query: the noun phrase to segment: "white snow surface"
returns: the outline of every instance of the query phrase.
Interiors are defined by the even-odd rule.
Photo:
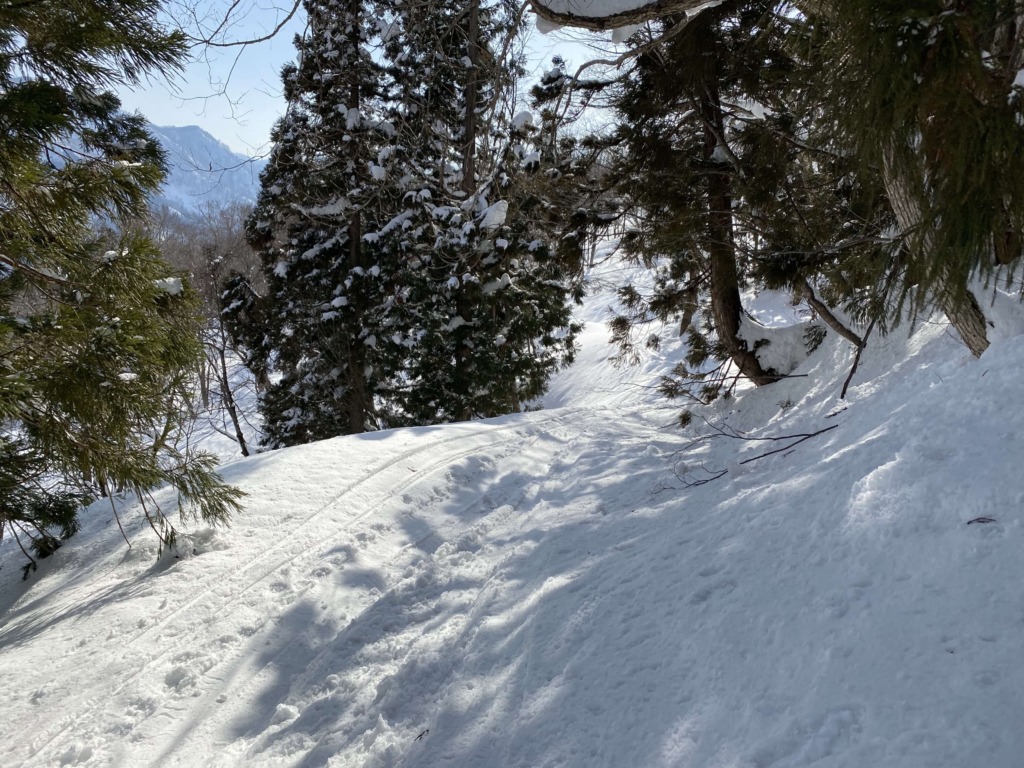
[[[611,39],[613,43],[624,43],[640,29],[642,25],[630,25],[612,30]]]
[[[0,766],[555,767],[815,768],[1020,767],[1024,624],[1024,559],[1023,412],[1024,316],[1016,302],[997,295],[993,345],[979,361],[971,358],[938,316],[870,343],[846,401],[836,399],[852,358],[849,343],[831,336],[785,381],[698,409],[685,432],[674,426],[680,405],[665,404],[648,388],[679,356],[678,342],[664,345],[637,368],[616,370],[607,365],[606,292],[589,301],[579,363],[556,379],[542,411],[470,423],[344,437],[228,463],[223,474],[251,495],[229,530],[187,525],[177,558],[156,559],[156,541],[132,502],[118,506],[132,549],[126,548],[108,504],[89,509],[83,529],[23,583],[20,553],[9,536],[0,546]],[[764,438],[828,431],[761,460],[739,463],[790,443],[695,438],[713,432],[708,423]],[[688,488],[685,484],[724,469],[720,479]]]
[[[566,14],[584,18],[604,18],[631,11],[648,6],[658,5],[656,0],[539,0],[539,4],[555,13]]]
[[[498,229],[505,224],[508,208],[508,201],[499,201],[487,207],[481,212],[479,225],[481,230],[493,230]]]
[[[660,0],[536,0],[536,4],[558,14],[569,14],[577,18],[602,19],[645,8],[660,10],[663,4]],[[709,0],[686,12],[687,16],[693,16],[703,10],[721,5],[724,0]],[[537,17],[537,28],[543,35],[560,27],[557,25]]]
[[[177,277],[168,277],[159,279],[153,281],[154,286],[160,291],[171,296],[176,296],[181,294],[183,290],[183,284],[181,278]]]
[[[524,110],[517,113],[512,120],[512,125],[513,129],[518,131],[528,127],[535,127],[535,118],[531,111]]]

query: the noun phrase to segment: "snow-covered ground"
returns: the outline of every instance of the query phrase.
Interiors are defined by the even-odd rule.
[[[925,768],[1017,768],[1024,764],[1024,531],[1022,527],[1024,316],[1015,302],[999,300],[994,344],[977,362],[937,321],[919,321],[914,333],[873,340],[845,402],[837,399],[852,356],[849,344],[831,337],[784,382],[697,410],[687,431],[675,426],[680,406],[663,403],[649,387],[677,354],[669,344],[638,369],[612,370],[600,296],[583,310],[590,322],[579,364],[555,381],[546,410],[486,421],[346,437],[232,462],[223,473],[251,495],[231,530],[193,529],[179,559],[156,561],[156,542],[130,504],[120,511],[134,546],[127,550],[108,509],[91,510],[84,530],[22,583],[20,554],[6,541],[0,553],[0,765],[445,767]],[[763,437],[795,436],[784,442],[714,437],[711,425]],[[829,427],[834,428],[761,460],[739,463]]]

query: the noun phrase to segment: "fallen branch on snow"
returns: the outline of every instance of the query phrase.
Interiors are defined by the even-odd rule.
[[[713,439],[723,437],[751,442],[787,442],[784,446],[776,448],[738,462],[740,466],[777,454],[787,452],[807,440],[837,428],[840,424],[834,424],[814,432],[775,436],[766,436],[758,437],[745,434],[725,425],[716,425],[704,418],[705,423],[713,430],[710,434],[701,435],[689,444],[684,451]],[[685,466],[681,472],[678,468],[673,472],[687,489],[706,484],[720,478],[728,473],[728,469],[709,470],[702,463],[697,469],[705,473],[706,477],[693,477],[693,469]]]

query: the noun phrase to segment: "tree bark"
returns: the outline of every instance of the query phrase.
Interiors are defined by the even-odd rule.
[[[538,16],[550,22],[565,26],[599,31],[637,24],[672,15],[687,14],[707,4],[707,0],[654,0],[627,11],[609,14],[589,14],[568,10],[565,0],[530,0],[531,7]],[[731,291],[722,281],[729,281],[735,273],[735,262],[730,269],[720,254],[712,254],[712,294],[720,297],[714,308],[715,320],[729,353],[737,364],[756,383],[764,376],[756,374],[756,359],[730,331],[738,330],[738,291],[734,298]],[[968,290],[966,300],[954,302],[941,284],[937,293],[938,303],[961,338],[975,356],[980,356],[989,345],[984,314],[976,298]],[[905,232],[912,231],[921,221],[920,208],[890,162],[885,162],[884,182],[901,228]],[[1024,21],[1024,4],[1016,0],[1017,15],[1002,33],[1002,45],[1011,61],[1024,61],[1024,47],[1021,40],[1020,26]],[[805,0],[795,5],[827,13],[828,2]],[[724,231],[720,221],[713,226],[719,233]],[[1012,260],[1008,255],[999,254],[1001,259]],[[922,246],[927,251],[927,241]]]
[[[710,39],[697,24],[689,32],[698,48],[696,65],[693,72],[695,97],[704,125],[703,158],[708,169],[708,196],[707,205],[708,251],[710,263],[710,295],[716,332],[728,355],[741,373],[758,386],[776,381],[780,378],[765,370],[754,353],[739,336],[742,312],[732,215],[732,169],[723,161],[717,160],[716,151],[720,140],[724,142],[725,128],[719,90],[719,79],[714,47],[703,41]]]
[[[468,69],[464,95],[465,103],[462,189],[468,196],[476,192],[476,150],[478,117],[477,113],[480,55],[479,30],[479,0],[471,0],[468,17],[466,34],[468,46],[468,57],[470,65]]]
[[[963,300],[955,301],[946,284],[940,282],[935,293],[937,303],[964,343],[975,357],[980,357],[989,346],[985,316],[975,296],[968,289]],[[899,226],[903,233],[912,232],[923,224],[920,204],[911,191],[908,183],[895,161],[895,150],[890,147],[885,150],[883,166],[883,182]],[[922,252],[928,254],[933,250],[932,239],[928,232],[923,232],[920,247]]]
[[[804,280],[800,288],[801,295],[829,327],[835,332],[852,343],[858,349],[864,347],[866,341],[847,327],[832,313],[828,306],[818,299],[810,283]]]
[[[231,386],[230,377],[226,359],[226,352],[228,341],[226,332],[220,326],[219,331],[220,341],[216,350],[221,391],[221,400],[227,412],[232,423],[242,456],[246,457],[250,455],[241,425],[237,406]]]
[[[373,412],[373,400],[366,382],[365,347],[359,339],[345,339],[343,354],[348,372],[347,379],[346,405],[349,435],[366,432],[368,420]],[[357,207],[352,212],[348,230],[349,244],[349,268],[370,268],[363,244],[362,217]],[[353,180],[356,186],[363,186],[366,174],[358,155],[359,141],[351,141]],[[361,82],[355,80],[349,87],[349,108],[358,110],[361,105]],[[350,46],[357,51],[361,43],[359,30],[353,25],[350,35]],[[361,12],[361,0],[350,0],[352,9],[351,18],[358,18]]]

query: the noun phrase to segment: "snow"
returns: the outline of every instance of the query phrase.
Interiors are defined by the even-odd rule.
[[[624,43],[630,39],[641,27],[641,25],[628,25],[628,26],[617,28],[612,31],[611,39],[613,43]]]
[[[652,0],[542,0],[541,5],[557,14],[567,13],[576,16],[592,18],[600,18],[612,16],[654,4]]]
[[[660,10],[663,4],[660,0],[538,0],[537,4],[556,14],[562,15],[568,14],[581,19],[603,19],[646,8]],[[703,10],[721,5],[724,0],[711,0],[685,12],[687,16],[693,16]],[[541,19],[538,15],[537,20],[537,30],[543,34],[556,30],[561,26]]]
[[[312,216],[337,216],[348,210],[351,206],[350,201],[344,196],[340,196],[328,204],[317,206],[297,206],[297,209],[304,214]]]
[[[548,35],[562,28],[562,25],[552,22],[539,16],[535,16],[535,25],[538,32],[543,35]]]
[[[507,215],[508,207],[507,201],[499,201],[485,208],[480,215],[480,221],[479,225],[482,230],[491,230],[500,228],[504,223]]]
[[[527,127],[535,127],[535,119],[533,113],[527,110],[517,112],[512,121],[513,130],[520,131]]]
[[[207,201],[214,198],[223,202],[255,202],[258,194],[260,173],[266,165],[266,158],[253,158],[237,153],[197,126],[149,126],[148,127],[168,154],[169,173],[162,188],[153,201],[157,207],[164,205],[187,215],[198,212]],[[270,194],[280,194],[280,188],[272,189]]]
[[[512,284],[512,281],[508,273],[503,273],[499,279],[487,282],[482,287],[482,291],[484,295],[490,295],[506,288]]]
[[[521,164],[525,167],[537,166],[540,162],[540,153],[537,151],[532,151],[525,154],[522,159]]]
[[[462,326],[467,324],[467,322],[463,317],[459,315],[454,315],[449,321],[446,325],[445,330],[448,331],[452,331]]]
[[[984,294],[994,325],[992,345],[979,361],[971,358],[937,315],[869,343],[845,402],[836,399],[851,362],[850,343],[830,335],[786,380],[693,410],[690,428],[675,426],[680,405],[664,403],[650,388],[681,354],[675,338],[631,368],[611,369],[605,323],[612,285],[631,273],[607,265],[604,284],[579,312],[588,323],[577,365],[557,376],[541,410],[489,420],[344,437],[233,461],[222,472],[250,495],[230,530],[185,525],[177,557],[156,558],[157,544],[134,501],[117,503],[132,549],[122,541],[108,501],[91,508],[82,531],[21,582],[21,554],[9,537],[0,544],[0,764],[6,766],[320,766],[372,768],[670,766],[698,768],[1018,767],[1024,746],[1020,719],[1024,493],[1017,479],[1024,456],[1020,369],[1024,368],[1024,310],[997,289]],[[722,431],[764,438],[819,433],[790,449],[750,461],[785,444],[724,437]],[[761,296],[762,320],[785,301]],[[693,484],[725,469],[717,481]]]
[[[160,291],[171,296],[176,296],[182,293],[183,289],[183,284],[181,278],[175,277],[167,277],[153,281],[154,286]]]
[[[752,321],[744,316],[741,321],[738,337],[747,342],[748,348],[754,349],[755,355],[763,368],[786,375],[792,372],[807,358],[808,333],[822,328],[821,323],[795,323],[778,327],[767,327]]]

